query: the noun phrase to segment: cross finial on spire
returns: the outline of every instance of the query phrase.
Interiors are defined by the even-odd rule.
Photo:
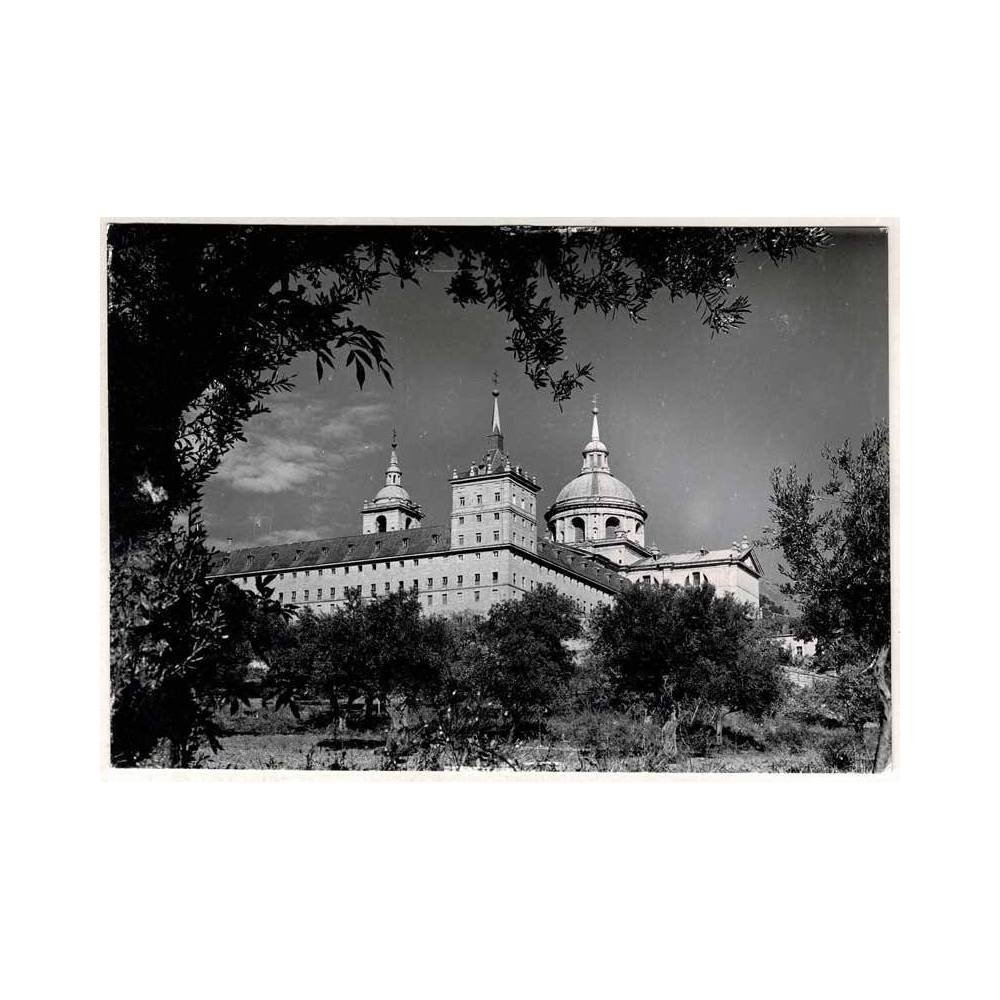
[[[498,384],[499,386],[499,378],[498,373],[495,369],[492,376],[493,387],[493,395],[496,396],[499,394]]]
[[[593,397],[593,412],[596,413],[598,412],[598,398],[599,398],[596,392]]]
[[[395,427],[393,427],[392,436],[392,447],[394,450],[397,446],[397,432]]]

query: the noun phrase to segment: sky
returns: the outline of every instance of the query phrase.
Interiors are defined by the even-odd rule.
[[[318,383],[311,354],[293,365],[297,388],[271,402],[272,412],[250,420],[246,441],[233,448],[205,488],[204,511],[211,542],[221,546],[229,536],[237,546],[360,533],[360,505],[383,485],[392,432],[397,427],[404,486],[425,510],[424,525],[447,523],[450,510],[449,472],[481,457],[491,427],[493,370],[499,373],[501,422],[508,453],[543,485],[537,508],[541,514],[580,469],[582,449],[590,436],[592,394],[599,393],[601,437],[609,448],[612,473],[629,485],[648,512],[645,539],[667,553],[723,547],[745,534],[754,540],[767,524],[770,470],[791,465],[822,475],[822,446],[860,439],[888,410],[887,240],[882,230],[833,230],[833,247],[776,266],[757,254],[743,260],[734,292],[748,294],[752,311],[738,334],[713,338],[700,321],[693,300],[654,299],[641,324],[588,312],[566,316],[567,362],[593,362],[595,379],[559,410],[545,391],[536,391],[504,348],[507,329],[502,317],[481,307],[461,309],[444,294],[449,272],[422,274],[420,288],[387,285],[353,318],[383,332],[393,370],[393,389],[372,376],[360,391],[351,373],[340,371]],[[764,551],[765,569],[777,566],[773,555]]]

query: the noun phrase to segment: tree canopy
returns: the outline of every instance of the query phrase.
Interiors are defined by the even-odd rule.
[[[890,513],[889,436],[887,423],[880,423],[862,440],[856,453],[847,441],[839,449],[824,449],[829,477],[818,493],[811,475],[801,475],[796,467],[772,472],[771,516],[775,526],[773,545],[783,553],[786,561],[778,568],[791,579],[781,589],[800,604],[802,633],[830,644],[848,637],[862,641],[872,653],[890,642]],[[817,511],[819,503],[830,505]]]
[[[749,609],[728,595],[718,597],[713,586],[682,587],[667,584],[662,586],[633,586],[620,593],[613,606],[602,606],[594,612],[594,653],[604,666],[619,703],[635,697],[650,711],[674,717],[687,712],[687,722],[694,723],[702,712],[708,719],[722,712],[740,710],[757,717],[772,708],[782,693],[782,683],[776,646],[760,632]]]

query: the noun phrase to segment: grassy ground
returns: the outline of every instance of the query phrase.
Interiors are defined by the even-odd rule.
[[[734,716],[728,720],[721,746],[709,735],[697,740],[681,741],[676,759],[667,759],[660,752],[658,731],[653,727],[617,713],[593,713],[553,719],[544,733],[499,747],[500,754],[517,770],[560,772],[586,771],[696,773],[802,773],[868,769],[866,748],[838,727],[799,713],[794,706],[776,719],[760,723]],[[218,719],[224,730],[219,753],[205,753],[201,767],[267,770],[453,770],[464,762],[446,749],[395,760],[386,754],[386,729],[353,728],[337,734],[331,730],[328,718],[318,706],[297,721],[288,711],[275,713],[257,707],[248,714]]]

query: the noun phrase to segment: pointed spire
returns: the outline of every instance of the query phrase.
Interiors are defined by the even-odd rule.
[[[401,469],[399,463],[396,449],[398,443],[396,429],[394,426],[392,436],[390,460],[386,470],[386,485],[398,485],[401,481]]]
[[[591,439],[582,452],[584,460],[581,472],[610,471],[609,460],[609,450],[600,439],[598,420],[599,407],[597,393],[593,398],[592,412],[593,416]]]
[[[498,403],[499,394],[498,381],[498,373],[494,370],[493,377],[493,381],[494,387],[492,391],[493,399],[493,418],[491,434],[501,434],[501,430]]]
[[[499,381],[498,373],[494,370],[493,377],[493,413],[491,431],[488,440],[489,453],[503,452],[504,446],[504,442],[500,422],[498,401],[499,399],[499,389],[498,385]]]

